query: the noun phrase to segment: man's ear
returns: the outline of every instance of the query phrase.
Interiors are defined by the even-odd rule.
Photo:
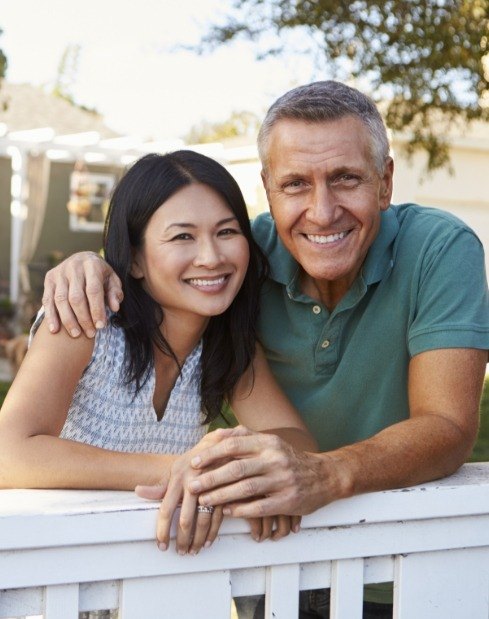
[[[391,202],[392,195],[393,189],[393,183],[394,163],[392,158],[388,157],[386,161],[383,176],[381,180],[380,190],[379,194],[379,198],[380,210],[384,211],[388,209]]]
[[[273,218],[273,216],[272,209],[270,197],[269,184],[269,178],[263,168],[261,171],[261,177],[263,185],[265,190],[270,212]]]

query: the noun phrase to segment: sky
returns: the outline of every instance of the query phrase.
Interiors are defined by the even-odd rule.
[[[78,103],[94,108],[104,115],[107,125],[119,132],[150,139],[164,139],[180,137],[201,120],[217,121],[226,119],[233,111],[250,110],[261,117],[275,98],[290,88],[315,78],[313,59],[303,55],[256,61],[253,45],[249,42],[234,43],[202,56],[181,47],[197,43],[212,20],[222,19],[232,0],[85,0],[78,2],[63,0],[0,0],[0,47],[8,57],[7,81],[48,86],[54,83],[61,58],[67,46],[79,44],[81,48],[73,95]]]

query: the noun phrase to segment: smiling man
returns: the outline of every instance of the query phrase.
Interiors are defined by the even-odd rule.
[[[277,438],[272,445],[259,434],[241,430],[198,456],[192,464],[203,469],[224,457],[234,457],[228,464],[204,473],[192,484],[203,505],[224,504],[226,515],[253,517],[276,514],[306,514],[334,500],[360,493],[416,484],[453,473],[470,454],[477,432],[479,402],[489,346],[489,304],[482,245],[467,225],[445,212],[410,204],[391,206],[393,168],[385,127],[375,105],[359,91],[337,82],[327,80],[300,87],[285,94],[270,108],[259,133],[259,148],[270,213],[259,216],[253,223],[254,235],[270,260],[271,272],[262,294],[259,336],[276,379],[303,417],[320,445],[321,453],[302,453]],[[76,257],[47,276],[45,300],[46,315],[56,331],[58,323],[53,301],[56,295],[59,314],[69,330],[78,330],[77,318],[84,331],[92,333],[97,320],[104,321],[103,280],[113,306],[121,289],[107,266],[99,260]],[[321,599],[302,598],[304,617],[326,616],[327,596]],[[391,612],[380,605],[366,610],[366,616],[382,617]],[[371,601],[386,601],[378,592],[372,592]],[[87,282],[89,305],[81,290]],[[72,312],[67,297],[74,299]]]

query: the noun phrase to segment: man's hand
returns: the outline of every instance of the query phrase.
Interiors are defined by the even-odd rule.
[[[234,517],[255,518],[282,514],[291,515],[307,514],[335,499],[340,497],[337,466],[334,460],[325,454],[318,455],[297,450],[275,435],[258,433],[238,428],[237,435],[228,437],[194,456],[191,464],[197,469],[205,469],[224,459],[227,463],[214,469],[203,473],[189,483],[190,492],[200,495],[199,503],[203,505],[225,505],[223,513]]]
[[[78,337],[82,331],[89,337],[94,337],[96,329],[104,327],[106,320],[105,304],[109,306],[112,311],[118,311],[123,294],[120,280],[111,267],[98,255],[92,252],[82,252],[73,255],[47,273],[44,284],[44,293],[42,301],[49,330],[54,334],[60,330],[60,321],[72,337]]]

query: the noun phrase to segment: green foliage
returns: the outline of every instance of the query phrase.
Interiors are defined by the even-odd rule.
[[[1,382],[0,380],[0,409],[3,404],[5,397],[10,386],[10,383],[6,382]]]
[[[474,447],[473,452],[470,460],[474,462],[481,461],[489,461],[489,379],[486,378],[480,406],[480,425],[478,439]]]
[[[449,162],[447,143],[444,137],[455,123],[489,119],[489,0],[356,0],[348,3],[335,0],[230,0],[230,11],[224,24],[214,25],[201,43],[201,50],[211,49],[239,38],[247,38],[255,41],[259,57],[294,50],[316,55],[324,68],[332,77],[360,84],[363,91],[369,88],[375,101],[387,101],[385,115],[387,126],[396,131],[406,131],[411,137],[408,147],[409,155],[420,148],[428,154],[427,167],[430,171]]]
[[[254,137],[258,130],[260,123],[259,119],[254,113],[247,111],[234,111],[227,120],[219,122],[213,123],[206,121],[202,121],[198,124],[193,126],[184,138],[187,144],[207,143],[216,142],[229,138],[249,135]]]

